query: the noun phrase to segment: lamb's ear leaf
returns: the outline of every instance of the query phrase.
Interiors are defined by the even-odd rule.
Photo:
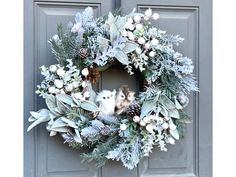
[[[156,104],[155,100],[148,100],[144,102],[143,102],[141,110],[141,114],[140,117],[141,119],[148,115],[154,110],[155,110],[156,106]]]
[[[69,105],[70,105],[74,102],[73,101],[72,97],[66,94],[60,94],[56,95],[56,98],[60,101]]]
[[[179,133],[177,129],[173,129],[175,130],[170,130],[170,134],[177,140],[179,140]]]
[[[127,56],[122,50],[118,49],[117,48],[117,52],[115,56],[115,57],[118,61],[124,65],[128,65],[130,63],[128,57]]]
[[[86,100],[82,102],[81,101],[80,107],[85,110],[92,112],[97,112],[99,110],[97,105],[92,102]]]
[[[126,54],[133,52],[135,50],[137,50],[135,49],[139,46],[135,43],[130,41],[128,41],[125,43],[125,47],[123,48],[123,52]]]
[[[52,95],[49,95],[49,94],[45,96],[45,100],[46,104],[50,111],[56,115],[60,116],[58,115],[60,115],[55,109],[57,108],[56,97]]]
[[[179,119],[180,117],[179,113],[177,109],[170,109],[172,110],[168,110],[169,117],[170,117],[174,118]]]
[[[165,108],[170,109],[175,109],[176,108],[174,103],[166,96],[164,95],[160,95],[159,101]]]

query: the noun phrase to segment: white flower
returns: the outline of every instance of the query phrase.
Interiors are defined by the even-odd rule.
[[[42,72],[45,72],[47,69],[44,65],[40,67]]]
[[[131,17],[129,18],[128,18],[127,22],[128,24],[132,24],[133,23],[133,19]]]
[[[63,81],[62,80],[56,79],[54,82],[55,86],[60,89],[63,87]]]
[[[61,89],[60,90],[60,94],[65,94],[65,92],[63,88]]]
[[[121,124],[120,126],[120,130],[124,131],[125,130],[127,129],[127,125],[125,124]]]
[[[84,74],[85,78],[89,73],[89,72],[88,68],[84,68],[81,73],[82,73],[83,76]]]
[[[139,54],[143,53],[142,52],[141,48],[139,47],[136,48],[136,53]]]
[[[58,35],[56,34],[51,38],[56,42],[58,42],[60,40]]]
[[[73,89],[73,85],[71,84],[67,84],[65,88],[65,89],[67,92],[71,92]]]
[[[81,84],[84,89],[87,85],[86,81],[83,81]]]
[[[149,54],[150,57],[154,57],[156,53],[154,51],[150,51]]]
[[[144,16],[144,20],[147,20],[145,21],[149,20],[150,17],[146,16]]]
[[[166,122],[162,124],[163,129],[167,129],[169,127],[168,122],[167,124]]]
[[[140,117],[138,116],[134,116],[133,119],[134,122],[139,122],[140,121]]]
[[[132,31],[133,29],[134,31],[134,25],[132,24],[128,24],[127,28]]]
[[[129,40],[133,41],[134,39],[134,34],[133,33],[129,31],[128,34],[128,36]]]
[[[80,87],[79,86],[79,82],[75,81],[72,83],[72,84],[74,88]]]
[[[63,68],[59,68],[57,71],[57,75],[61,77],[63,77],[65,74],[65,70]]]
[[[54,73],[55,72],[57,71],[57,66],[55,65],[50,65],[49,70]]]
[[[138,23],[142,20],[141,19],[140,15],[135,15],[134,17],[134,21],[137,23]]]
[[[158,13],[154,13],[152,16],[153,19],[155,20],[159,19],[160,15]]]
[[[49,93],[53,93],[52,94],[56,92],[56,88],[53,86],[52,86],[48,88]]]
[[[148,49],[149,49],[151,45],[149,44],[151,43],[145,43],[145,48]]]
[[[152,9],[148,8],[150,9],[148,9],[145,11],[145,15],[148,17],[151,17],[152,15]]]
[[[137,30],[139,30],[143,28],[143,25],[141,24],[137,24],[136,27]]]
[[[138,123],[142,126],[146,126],[146,123],[142,120]]]
[[[143,121],[146,123],[150,123],[151,119],[150,121],[150,117],[147,116],[143,118]]]
[[[72,33],[80,32],[80,31],[82,27],[81,23],[78,23],[74,24],[71,30]]]
[[[168,137],[168,142],[171,144],[175,144],[175,140],[171,137]]]
[[[80,92],[75,93],[73,94],[74,98],[75,98],[82,101],[83,99],[84,101],[84,98]]]
[[[176,129],[176,125],[172,123],[170,125],[169,123],[169,127],[171,130],[175,130]]]
[[[146,130],[151,133],[153,133],[153,126],[150,124],[149,123],[146,127]]]
[[[83,95],[85,98],[89,98],[90,96],[90,95],[89,91],[85,91]]]
[[[143,44],[145,43],[145,39],[142,37],[141,36],[138,40],[138,43],[142,45]]]
[[[154,38],[154,39],[151,40],[151,45],[156,46],[160,43],[159,42],[158,40]]]
[[[122,35],[126,37],[127,35],[128,37],[128,33],[125,29],[122,33]]]

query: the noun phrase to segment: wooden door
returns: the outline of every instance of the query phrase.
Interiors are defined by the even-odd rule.
[[[24,176],[29,177],[125,177],[211,177],[212,163],[212,129],[211,125],[212,117],[212,95],[211,91],[212,81],[211,66],[212,62],[211,55],[212,46],[211,6],[211,1],[199,0],[94,0],[42,0],[38,1],[30,0],[25,0],[25,40],[24,51],[25,65],[24,114],[25,135],[24,142]],[[192,93],[190,103],[187,110],[194,121],[188,126],[185,139],[178,141],[175,146],[169,146],[167,153],[158,151],[156,148],[149,158],[143,159],[139,166],[135,169],[130,171],[123,167],[120,162],[109,161],[107,165],[97,170],[93,164],[81,163],[80,155],[81,151],[70,149],[67,145],[62,143],[62,139],[58,136],[54,137],[49,137],[48,133],[45,129],[45,125],[41,125],[29,133],[25,131],[29,124],[27,120],[29,116],[29,111],[33,110],[37,110],[45,106],[42,100],[35,95],[34,91],[41,78],[38,69],[40,65],[48,65],[56,62],[49,45],[47,41],[55,32],[57,23],[62,22],[65,26],[69,20],[73,20],[73,17],[76,12],[81,11],[88,6],[93,8],[97,17],[117,8],[121,7],[123,12],[127,13],[135,7],[139,12],[144,11],[149,7],[160,14],[160,19],[154,23],[160,29],[165,30],[169,33],[178,34],[185,38],[184,42],[178,49],[186,55],[193,59],[195,66],[195,70],[201,92],[193,95]],[[127,76],[126,73],[115,68],[103,74],[99,85],[100,89],[107,88],[116,88],[120,85],[125,84],[129,84],[133,89],[138,90],[139,79]]]

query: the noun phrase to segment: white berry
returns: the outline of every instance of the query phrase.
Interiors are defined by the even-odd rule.
[[[152,9],[148,8],[150,9],[148,9],[145,11],[145,15],[148,17],[151,17],[152,15]]]
[[[86,81],[83,81],[81,84],[84,89],[87,85]]]
[[[120,130],[124,131],[125,130],[127,129],[127,125],[125,124],[121,124],[120,126]]]
[[[139,54],[143,53],[142,52],[141,48],[139,47],[136,48],[136,53]]]
[[[56,88],[53,86],[52,86],[48,88],[49,93],[55,94],[54,93],[56,92]]]
[[[57,75],[61,77],[63,77],[65,74],[65,70],[63,68],[59,68],[57,71]]]
[[[149,54],[150,57],[154,57],[156,53],[154,51],[150,51]]]
[[[128,32],[128,36],[129,40],[133,41],[134,39],[134,34],[132,32]]]
[[[158,13],[154,13],[152,16],[153,19],[156,20],[160,18],[158,17],[160,17]]]
[[[160,43],[159,42],[158,40],[154,38],[154,39],[151,40],[151,45],[156,46]]]
[[[131,18],[130,17],[127,21],[128,24],[132,24],[133,23],[133,19]]]
[[[143,28],[143,25],[142,24],[138,24],[135,26],[137,30],[139,30]]]
[[[90,93],[87,91],[85,92],[83,93],[85,94],[83,94],[85,98],[89,98],[90,97]]]
[[[145,43],[145,48],[148,49],[149,49],[151,45],[149,44],[151,43]]]
[[[170,144],[175,144],[175,140],[171,137],[170,138],[169,136],[168,141]]]
[[[62,80],[56,79],[54,82],[55,86],[60,89],[63,87],[63,81]]]
[[[56,73],[57,69],[56,65],[51,65],[49,68],[50,71],[54,73],[55,71]]]
[[[138,123],[142,126],[146,126],[146,123],[142,120]]]
[[[166,122],[162,124],[163,129],[167,129],[169,127],[168,122],[167,124]]]
[[[134,116],[133,119],[134,122],[139,122],[140,121],[140,117],[138,116]]]
[[[82,75],[86,77],[89,73],[89,72],[88,68],[84,68],[81,73],[82,73]]]
[[[75,88],[79,87],[79,83],[76,81],[75,80],[72,84],[74,88]]]
[[[144,117],[143,120],[145,123],[150,123],[150,117]]]
[[[146,127],[146,130],[151,133],[153,132],[153,126],[150,124],[149,123]]]
[[[138,40],[138,43],[142,45],[143,44],[146,42],[144,38],[142,37],[141,36]]]

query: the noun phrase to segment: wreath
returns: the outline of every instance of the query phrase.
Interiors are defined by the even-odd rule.
[[[47,129],[52,137],[59,133],[67,144],[73,148],[87,147],[88,151],[82,154],[84,161],[96,161],[98,167],[103,166],[108,159],[120,161],[129,169],[136,167],[142,157],[149,156],[154,146],[163,151],[167,151],[166,144],[173,144],[182,137],[186,124],[190,122],[189,116],[183,110],[188,104],[189,100],[187,96],[190,91],[198,91],[196,80],[193,74],[193,64],[190,58],[184,56],[173,48],[184,40],[178,35],[170,35],[161,30],[151,26],[151,21],[159,18],[159,13],[153,13],[151,9],[147,9],[144,14],[135,12],[135,8],[129,15],[122,15],[118,13],[110,14],[94,19],[92,8],[88,7],[81,13],[77,13],[75,17],[75,23],[69,23],[66,29],[58,25],[56,34],[49,41],[52,50],[58,62],[48,67],[42,66],[41,73],[44,78],[35,92],[45,99],[47,109],[41,109],[36,112],[32,112],[28,122],[32,122],[27,131],[44,122],[47,122]],[[143,85],[139,93],[135,93],[128,85],[124,85],[114,90],[107,90],[95,91],[92,86],[99,81],[100,74],[104,71],[117,64],[122,65],[129,75],[141,73],[143,80]]]

